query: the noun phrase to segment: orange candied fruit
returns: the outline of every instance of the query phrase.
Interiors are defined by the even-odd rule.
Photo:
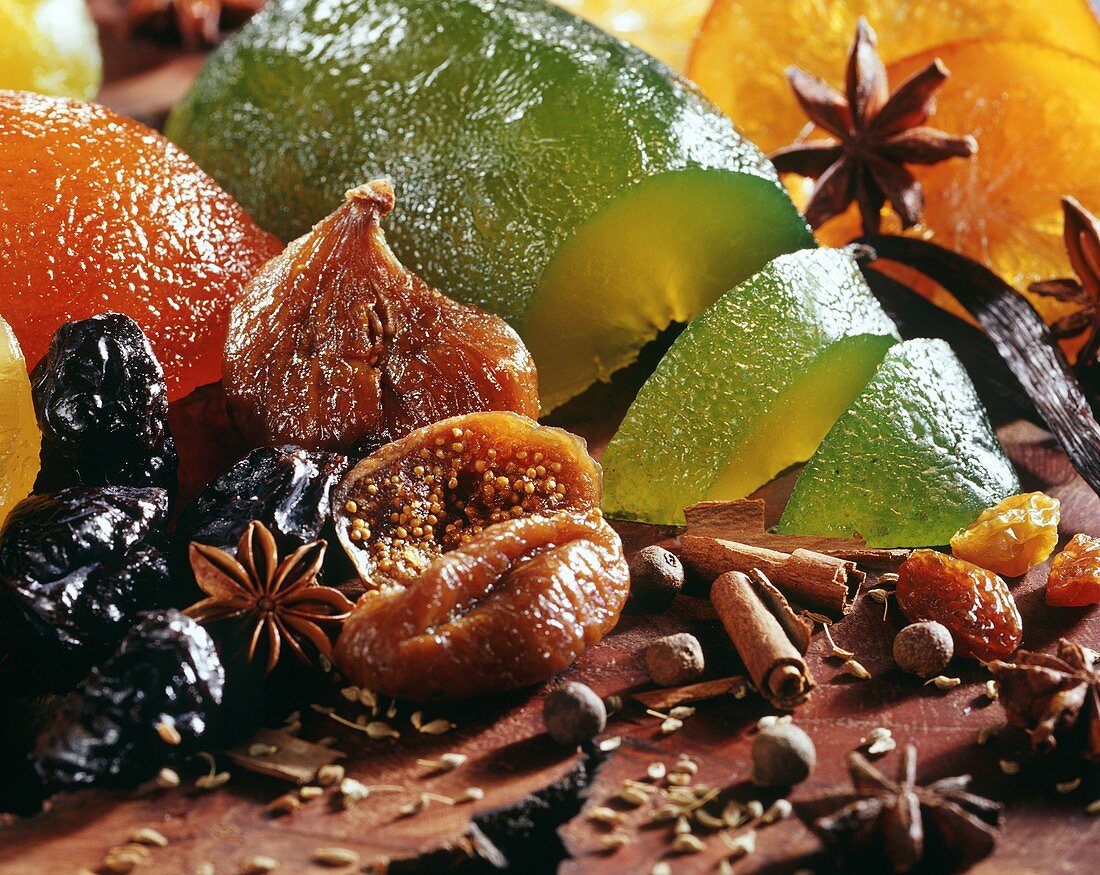
[[[974,657],[985,662],[1010,656],[1022,642],[1022,621],[1013,596],[1005,582],[993,572],[958,558],[928,549],[919,549],[913,551],[899,569],[896,594],[899,605],[910,622],[934,620],[944,625],[952,634],[957,655]]]
[[[1022,575],[1048,558],[1057,546],[1060,514],[1060,502],[1041,491],[1010,496],[982,513],[974,523],[954,535],[951,540],[952,553],[957,557],[1004,576],[1013,577]]]
[[[1063,551],[1054,558],[1046,587],[1046,603],[1051,606],[1070,607],[1100,604],[1100,539],[1078,533],[1072,538]]]

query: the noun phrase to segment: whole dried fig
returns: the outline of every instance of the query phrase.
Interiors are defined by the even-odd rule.
[[[443,554],[471,541],[493,524],[533,514],[551,515],[560,511],[585,512],[599,506],[602,474],[579,438],[563,430],[540,426],[528,417],[506,412],[487,412],[451,418],[417,430],[377,451],[350,470],[332,496],[337,536],[367,587],[412,582]]]
[[[388,246],[379,221],[395,207],[395,194],[389,181],[377,180],[348,191],[345,203],[264,266],[244,290],[232,308],[223,369],[230,413],[251,447],[292,443],[310,449],[344,451],[359,447],[374,448],[425,425],[458,414],[484,410],[510,410],[537,417],[539,405],[534,363],[519,337],[502,319],[448,298],[402,267]]]
[[[342,629],[335,652],[336,665],[352,683],[392,697],[420,701],[464,699],[514,689],[545,680],[566,668],[587,648],[599,641],[616,623],[629,589],[629,574],[619,537],[596,509],[584,515],[561,512],[551,516],[527,516],[490,525],[438,559],[405,585],[391,585],[364,594]]]

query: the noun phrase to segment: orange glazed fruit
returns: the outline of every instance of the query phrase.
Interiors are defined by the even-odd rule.
[[[0,310],[11,325],[30,365],[42,357],[58,325],[109,310],[132,316],[146,332],[165,371],[171,397],[182,397],[198,386],[218,380],[230,303],[255,271],[282,248],[276,239],[259,228],[242,208],[180,150],[151,129],[95,104],[22,92],[0,91],[0,244],[4,268],[0,275]]]
[[[1046,604],[1053,606],[1065,607],[1086,606],[1100,603],[1100,540],[1080,533],[1072,538],[1063,551],[1054,558],[1046,587]]]

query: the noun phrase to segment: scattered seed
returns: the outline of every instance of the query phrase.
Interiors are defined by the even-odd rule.
[[[672,875],[672,869],[670,864],[665,861],[656,862],[651,870],[650,875]]]
[[[164,847],[168,845],[169,841],[165,836],[156,830],[148,827],[136,830],[132,833],[129,840],[132,843],[156,847]]]
[[[677,834],[672,843],[672,849],[675,853],[686,854],[693,854],[701,852],[705,849],[705,845],[703,841],[693,834],[687,833]]]
[[[300,798],[294,793],[288,792],[276,798],[268,804],[267,809],[270,814],[277,817],[290,814],[297,810],[301,804]]]
[[[591,809],[588,813],[587,817],[591,821],[607,825],[616,825],[621,822],[622,818],[620,813],[612,809],[605,806],[598,806]]]
[[[1076,790],[1082,782],[1081,776],[1073,779],[1055,784],[1056,791],[1060,794],[1067,794]]]
[[[619,850],[630,842],[630,837],[626,833],[619,831],[601,836],[601,840],[602,844],[606,851],[613,853]]]
[[[338,764],[328,764],[319,768],[316,774],[315,779],[320,786],[325,787],[330,786],[342,780],[345,775],[345,770],[343,766]]]
[[[727,825],[724,819],[711,814],[703,809],[698,809],[694,813],[695,820],[706,828],[717,830],[724,829]]]
[[[879,588],[875,588],[868,591],[866,595],[875,601],[881,603],[887,602],[890,597],[890,593],[885,589]]]
[[[997,701],[999,694],[999,689],[996,680],[991,679],[986,682],[985,693],[986,697],[992,701]]]
[[[745,809],[746,813],[750,819],[756,820],[762,817],[764,813],[763,803],[758,800],[751,800],[746,804]]]
[[[622,736],[613,736],[601,741],[598,746],[601,751],[608,752],[618,749],[622,743]]]
[[[143,865],[151,861],[151,855],[146,847],[139,845],[127,844],[110,849],[104,857],[101,865],[102,869],[114,875],[119,875],[130,872],[139,865]]]
[[[686,755],[681,754],[677,761],[670,767],[669,771],[673,773],[680,773],[692,775],[696,774],[698,770],[698,764],[696,763]]]
[[[807,610],[802,611],[802,615],[823,626],[824,627],[828,627],[833,622],[831,618],[819,613]]]
[[[879,578],[879,583],[885,585],[896,585],[899,580],[899,575],[896,573],[884,573]]]
[[[646,773],[649,779],[656,781],[663,779],[666,775],[667,771],[665,764],[659,761],[648,764]]]
[[[173,769],[165,767],[158,772],[156,779],[157,786],[163,789],[171,789],[179,786],[181,782],[179,774]]]
[[[683,725],[683,721],[676,718],[669,717],[663,721],[660,727],[661,734],[670,734],[679,730]]]
[[[848,673],[860,679],[871,679],[871,674],[861,663],[854,659],[847,659],[842,668]]]
[[[894,750],[898,747],[896,740],[888,736],[877,739],[869,744],[866,749],[867,755],[873,757],[881,756]]]
[[[252,743],[248,749],[248,755],[252,757],[260,757],[272,755],[278,752],[278,747],[274,745],[259,743]]]
[[[241,871],[242,875],[260,875],[273,871],[279,867],[279,861],[271,857],[262,855],[255,855],[247,858],[243,861]]]
[[[455,728],[455,724],[449,721],[442,719],[435,719],[418,727],[420,732],[424,734],[435,735],[443,734]]]
[[[459,804],[482,800],[485,796],[485,792],[482,788],[474,787],[468,787],[454,801]]]
[[[216,871],[214,864],[208,861],[201,861],[195,868],[194,875],[215,875]]]
[[[619,792],[617,798],[624,803],[633,807],[637,807],[645,804],[648,800],[648,794],[636,787],[631,786],[627,786]]]
[[[410,722],[413,726],[415,728],[419,730],[423,721],[423,712],[418,710],[412,713],[410,717]]]
[[[836,658],[847,660],[854,658],[854,652],[840,647],[837,645],[831,635],[829,623],[823,623],[823,630],[825,635],[831,649],[831,655]]]
[[[345,808],[349,808],[359,801],[368,797],[370,793],[369,788],[357,780],[350,778],[342,778],[339,789],[342,796],[342,800]]]
[[[692,831],[690,822],[687,816],[681,814],[677,819],[674,829],[674,834],[678,835],[690,833]]]
[[[731,852],[730,860],[735,860],[753,853],[756,847],[756,834],[755,830],[748,830],[734,838],[725,832],[719,834]]]
[[[399,814],[406,817],[414,815],[421,811],[425,805],[423,798],[419,798],[402,806],[399,810]]]
[[[1007,775],[1017,775],[1021,770],[1021,766],[1019,762],[1004,759],[1000,759],[999,764],[1000,770]]]
[[[398,708],[396,700],[392,700],[388,706],[386,710],[385,715],[388,719],[392,719],[396,717]]]
[[[680,816],[680,808],[675,805],[662,805],[653,811],[648,822],[655,824],[666,823],[674,820]]]
[[[726,805],[723,811],[722,819],[726,827],[731,829],[740,826],[748,819],[747,814],[741,805],[734,800],[730,800]]]
[[[684,720],[689,718],[695,714],[696,708],[688,706],[678,706],[670,709],[668,716],[673,719]]]
[[[924,686],[933,685],[942,690],[946,690],[958,687],[961,683],[961,679],[956,677],[950,677],[939,675],[925,682]]]
[[[313,785],[308,785],[300,788],[299,793],[301,799],[305,801],[309,801],[313,799],[318,798],[324,794],[324,789],[321,787]]]
[[[174,746],[181,743],[182,737],[172,721],[162,720],[156,724],[156,730],[160,738],[167,744]]]
[[[400,732],[387,723],[380,721],[371,721],[365,725],[364,730],[368,737],[373,740],[377,740],[389,738],[400,738]]]
[[[223,786],[230,780],[231,776],[228,772],[223,771],[211,774],[203,775],[195,780],[195,788],[208,791],[217,789]]]
[[[356,865],[359,861],[359,854],[353,850],[337,847],[317,848],[313,854],[313,861],[321,865],[335,867],[335,866]]]
[[[676,772],[668,775],[666,780],[669,785],[682,787],[690,785],[693,779],[692,774]]]
[[[1096,799],[1087,805],[1084,810],[1086,814],[1093,815],[1100,814],[1100,799]]]
[[[782,798],[775,801],[765,812],[762,817],[762,821],[766,824],[772,824],[787,818],[793,813],[793,805],[786,799]]]

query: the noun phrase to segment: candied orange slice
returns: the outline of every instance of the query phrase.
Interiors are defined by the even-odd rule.
[[[760,147],[769,152],[792,141],[807,123],[783,75],[786,67],[793,64],[832,82],[841,71],[859,16],[865,16],[878,35],[880,54],[887,63],[950,41],[998,38],[1026,39],[1059,47],[1100,60],[1100,27],[1086,0],[829,0],[789,0],[781,3],[758,0],[715,0],[701,27],[688,63],[688,74]],[[1015,62],[1012,58],[997,59],[987,75]],[[956,129],[938,119],[935,126],[952,132]],[[1032,132],[1026,128],[1015,132],[1018,137]]]
[[[698,29],[710,5],[710,0],[553,0],[559,5],[586,19],[612,34],[641,48],[681,73],[685,69],[690,49]]]

